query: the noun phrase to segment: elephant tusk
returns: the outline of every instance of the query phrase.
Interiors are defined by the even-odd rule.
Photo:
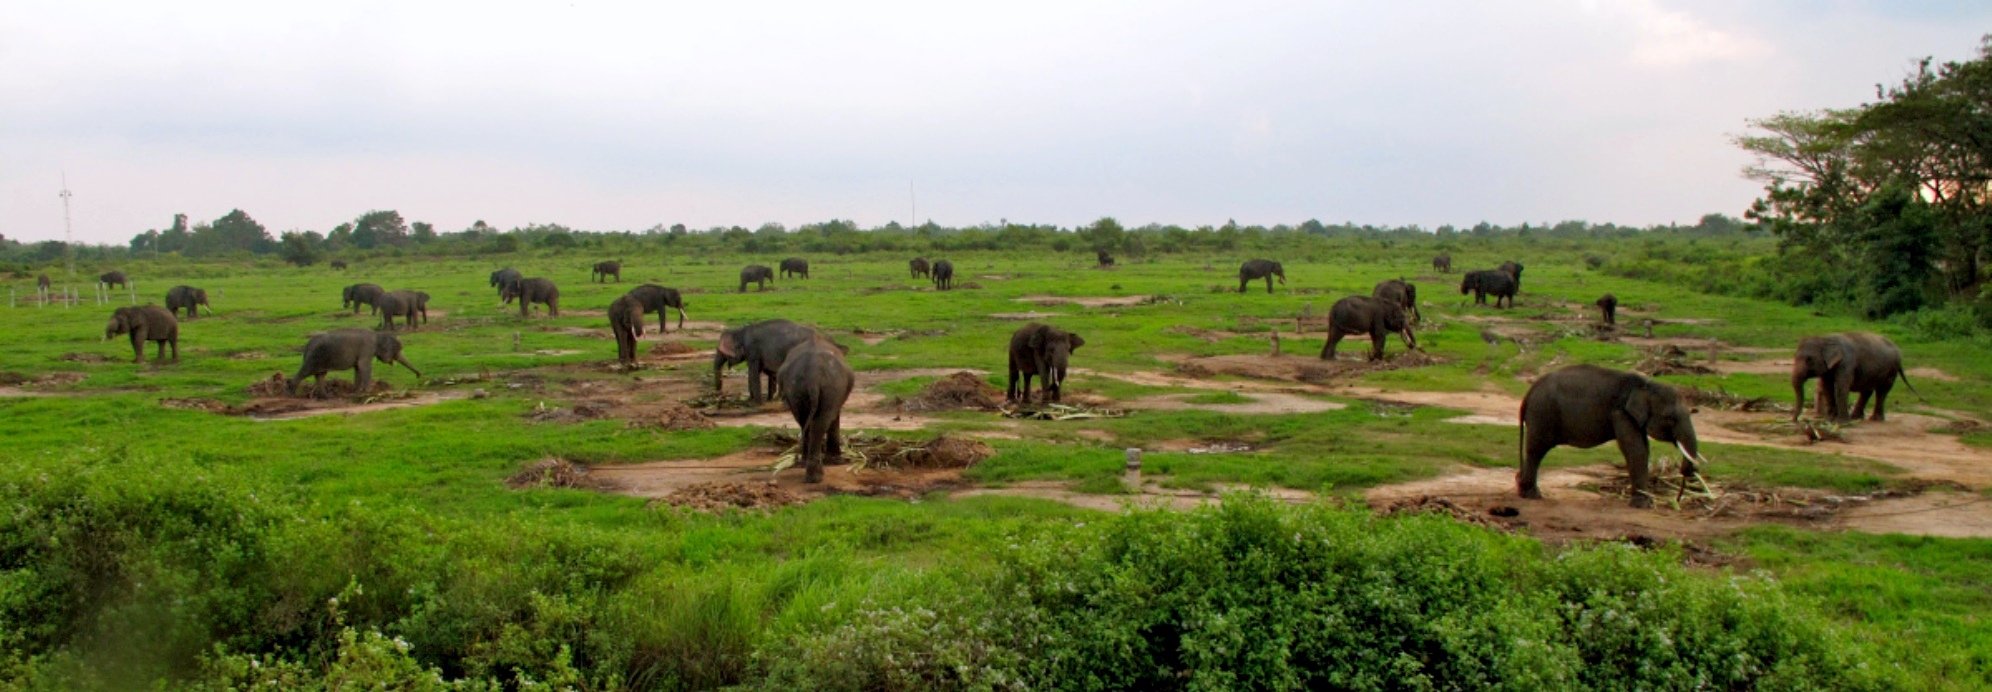
[[[1700,464],[1706,465],[1707,463],[1704,457],[1689,453],[1683,444],[1677,440],[1676,445],[1683,455],[1684,459]]]

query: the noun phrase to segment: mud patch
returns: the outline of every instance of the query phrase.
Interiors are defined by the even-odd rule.
[[[559,488],[598,489],[601,485],[591,477],[586,466],[558,458],[548,458],[525,464],[515,473],[504,481],[506,486],[513,489],[542,488]]]
[[[1179,325],[1163,329],[1164,333],[1180,334],[1200,339],[1208,343],[1216,343],[1223,340],[1242,336],[1238,332],[1219,330],[1213,330]]]
[[[776,488],[806,502],[827,496],[844,494],[917,499],[930,492],[956,487],[961,484],[960,469],[874,468],[854,468],[849,464],[826,466],[824,482],[816,484],[803,483],[804,470],[793,468],[772,474],[779,452],[766,448],[757,448],[715,458],[652,462],[623,465],[595,465],[589,473],[604,484],[604,489],[614,493],[657,499],[664,498],[682,489],[708,483],[774,484]]]
[[[1292,381],[1310,384],[1324,384],[1339,380],[1356,378],[1367,373],[1438,364],[1445,360],[1421,351],[1389,353],[1380,361],[1333,360],[1329,361],[1303,356],[1227,355],[1188,358],[1177,362],[1175,368],[1182,375],[1199,378],[1227,375],[1259,379]]]
[[[1039,295],[1021,297],[1013,300],[1046,307],[1070,304],[1089,308],[1110,307],[1127,307],[1147,304],[1150,297],[1145,295],[1102,297],[1072,297]]]
[[[682,430],[707,429],[717,427],[714,422],[696,410],[682,403],[673,401],[664,403],[629,418],[628,426],[635,428],[651,428],[669,431]]]
[[[980,441],[942,435],[923,442],[915,442],[861,433],[844,436],[842,447],[843,459],[826,460],[826,464],[846,463],[857,469],[875,468],[880,469],[958,469],[972,466],[994,454],[993,448]],[[782,448],[774,467],[778,469],[799,463],[800,443],[795,434],[787,431],[771,431],[762,435],[758,441]]]
[[[33,392],[28,391],[71,385],[82,382],[88,376],[84,373],[76,372],[60,372],[31,375],[8,371],[0,371],[0,388],[20,392],[19,396],[35,396]]]
[[[906,411],[921,412],[948,410],[966,410],[995,411],[1003,406],[1004,393],[987,383],[976,373],[958,370],[927,385],[916,395],[901,402],[899,408]]]
[[[758,482],[701,482],[676,489],[664,497],[653,500],[653,504],[661,504],[700,512],[715,513],[730,511],[764,511],[803,503],[803,499],[771,482]]]
[[[651,356],[674,357],[700,355],[705,353],[682,342],[674,341],[663,341],[655,344],[648,352]]]
[[[1646,350],[1645,356],[1633,369],[1639,372],[1651,376],[1713,374],[1716,370],[1691,361],[1686,351],[1675,345],[1666,345]]]

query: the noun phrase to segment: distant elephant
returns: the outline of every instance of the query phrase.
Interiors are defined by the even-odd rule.
[[[929,263],[924,257],[917,257],[909,261],[909,266],[911,277],[916,278],[921,277],[930,276],[931,270]]]
[[[1431,261],[1431,266],[1436,270],[1442,273],[1449,273],[1452,269],[1452,259],[1449,254],[1441,254],[1434,257]]]
[[[376,299],[375,305],[382,319],[379,329],[390,331],[394,330],[394,319],[400,317],[409,329],[416,329],[418,317],[422,323],[426,323],[426,293],[405,290],[386,293]]]
[[[1479,270],[1465,273],[1459,290],[1462,295],[1470,293],[1474,295],[1476,304],[1486,304],[1486,296],[1492,295],[1496,298],[1495,307],[1502,307],[1505,299],[1507,307],[1513,307],[1513,299],[1518,286],[1512,275],[1499,270]]]
[[[607,282],[612,275],[616,282],[620,283],[620,273],[622,265],[620,261],[604,261],[593,264],[591,275],[591,281],[602,282]]]
[[[503,296],[504,302],[508,304],[515,299],[520,302],[520,313],[522,317],[531,317],[530,307],[536,303],[547,305],[548,316],[558,317],[559,290],[553,281],[543,278],[523,278],[512,284]]]
[[[809,278],[809,264],[807,259],[792,257],[781,261],[779,265],[782,278],[788,278],[792,276],[797,276],[805,279]]]
[[[790,349],[775,375],[782,398],[801,430],[799,458],[805,468],[805,483],[822,482],[825,457],[841,458],[841,411],[854,387],[855,378],[839,347],[819,333]]]
[[[119,271],[113,270],[101,274],[99,278],[99,285],[105,288],[116,286],[121,288],[130,286],[129,285],[126,275]]]
[[[1615,296],[1610,293],[1606,293],[1594,303],[1601,310],[1602,318],[1605,324],[1610,325],[1616,325],[1616,309],[1618,302]]]
[[[187,315],[187,319],[197,319],[199,307],[206,307],[210,315],[214,314],[204,289],[183,285],[170,288],[165,298],[166,309],[171,313],[177,314],[180,309],[185,308]]]
[[[1707,464],[1700,452],[1691,416],[1692,410],[1673,388],[1637,374],[1588,365],[1572,365],[1545,375],[1530,387],[1519,410],[1521,459],[1517,475],[1517,491],[1522,498],[1541,499],[1538,476],[1542,461],[1551,448],[1561,445],[1587,449],[1615,439],[1626,463],[1633,490],[1631,506],[1650,507],[1648,438],[1674,444],[1683,455],[1683,478],[1694,476],[1696,463]]]
[[[1870,395],[1874,396],[1875,408],[1871,421],[1885,421],[1885,401],[1897,378],[1908,384],[1899,348],[1883,336],[1866,332],[1848,332],[1823,336],[1808,337],[1800,341],[1794,358],[1791,381],[1797,400],[1792,419],[1797,420],[1804,406],[1806,381],[1812,378],[1820,378],[1820,395],[1824,402],[1824,413],[1836,421],[1862,418]],[[1859,393],[1858,401],[1849,415],[1848,398],[1850,393]]]
[[[782,366],[788,351],[820,334],[814,328],[783,319],[776,319],[754,323],[738,328],[723,331],[714,353],[714,392],[722,391],[721,378],[724,370],[735,365],[746,364],[749,390],[749,401],[757,405],[775,395],[778,390],[776,375]],[[767,378],[767,392],[763,392],[762,377]]]
[[[155,360],[164,359],[169,344],[172,350],[171,362],[178,362],[177,349],[178,324],[172,313],[155,305],[148,305],[116,308],[107,325],[104,340],[127,333],[134,351],[134,363],[142,363],[144,342],[148,341],[157,342],[158,352]]]
[[[937,290],[951,290],[954,286],[954,267],[949,260],[936,260],[931,267],[931,280]]]
[[[617,358],[619,365],[625,368],[633,368],[637,363],[637,352],[638,340],[643,332],[643,317],[644,309],[639,299],[632,294],[626,294],[613,300],[607,310],[611,331],[617,343]]]
[[[1097,266],[1102,267],[1108,267],[1115,265],[1115,260],[1113,256],[1104,250],[1097,250],[1096,257]]]
[[[45,274],[40,274],[37,278],[37,290],[42,293],[48,293],[51,288],[51,279]]]
[[[1373,290],[1372,297],[1394,302],[1411,311],[1414,321],[1422,322],[1422,315],[1417,305],[1416,285],[1399,278],[1378,283]]]
[[[301,369],[287,384],[289,395],[296,396],[305,377],[314,377],[314,387],[321,387],[326,373],[351,368],[355,371],[354,391],[360,395],[366,394],[370,388],[372,379],[372,362],[377,361],[390,365],[397,363],[409,369],[418,379],[422,374],[405,359],[401,342],[392,334],[364,329],[350,328],[333,330],[312,336],[304,347]]]
[[[1506,273],[1515,280],[1514,281],[1517,290],[1519,290],[1523,268],[1522,264],[1511,261],[1506,261],[1496,269]]]
[[[1244,293],[1248,284],[1253,280],[1264,278],[1266,282],[1266,290],[1270,295],[1273,291],[1273,277],[1277,277],[1282,286],[1287,283],[1282,264],[1274,261],[1262,259],[1254,259],[1244,262],[1241,266],[1239,272],[1240,285],[1238,292]]]
[[[342,260],[332,260],[329,264],[330,268],[334,270],[344,270],[348,268],[348,266],[346,262]]]
[[[1415,350],[1417,346],[1402,305],[1389,299],[1361,296],[1350,296],[1340,300],[1332,306],[1329,317],[1328,336],[1320,355],[1322,360],[1335,360],[1338,342],[1347,335],[1368,335],[1373,343],[1368,360],[1381,360],[1388,335],[1395,333],[1400,335],[1409,349]]]
[[[640,307],[647,312],[655,312],[659,315],[660,329],[667,334],[669,323],[665,309],[672,308],[678,312],[678,326],[682,331],[685,317],[684,301],[680,292],[676,289],[664,287],[654,284],[643,284],[629,291],[626,295],[637,301]]]
[[[1006,400],[1028,404],[1030,399],[1030,380],[1034,375],[1040,379],[1043,400],[1047,402],[1059,401],[1066,376],[1070,354],[1086,342],[1076,334],[1038,323],[1030,323],[1014,332],[1008,348],[1008,381]]]
[[[740,270],[738,292],[744,293],[748,283],[757,283],[757,290],[764,291],[767,283],[775,280],[774,272],[769,268],[763,265],[749,265]]]
[[[367,305],[373,308],[374,313],[378,312],[378,299],[387,292],[379,285],[368,283],[348,285],[342,292],[342,309],[350,307],[355,315],[362,304]]]
[[[508,267],[490,273],[490,286],[495,287],[498,291],[502,298],[508,289],[524,277],[519,271]]]

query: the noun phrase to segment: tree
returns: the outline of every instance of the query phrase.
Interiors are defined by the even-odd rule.
[[[413,241],[419,244],[424,244],[432,242],[437,239],[438,235],[431,223],[427,222],[416,222],[412,224],[412,237]]]
[[[361,215],[353,222],[352,233],[352,242],[356,246],[365,250],[380,246],[398,246],[406,244],[409,234],[408,227],[398,211],[390,210],[374,210]]]
[[[213,222],[197,225],[189,237],[185,252],[193,256],[204,256],[240,252],[267,253],[276,251],[276,243],[264,226],[240,209],[234,209]]]
[[[286,262],[299,267],[308,266],[319,261],[321,256],[320,247],[323,241],[315,232],[306,232],[290,231],[282,234],[280,255]]]
[[[1079,231],[1079,235],[1095,252],[1116,252],[1121,250],[1126,236],[1126,231],[1113,217],[1103,217]]]

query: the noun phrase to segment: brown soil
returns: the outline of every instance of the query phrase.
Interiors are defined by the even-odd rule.
[[[888,496],[915,499],[932,491],[954,487],[962,483],[959,469],[852,468],[848,465],[826,466],[824,483],[804,484],[804,468],[791,467],[777,474],[769,474],[779,455],[775,449],[757,448],[716,458],[650,462],[624,465],[596,465],[590,475],[602,482],[609,491],[638,497],[665,498],[685,488],[712,483],[773,483],[774,487],[805,502],[834,494]]]
[[[548,407],[542,402],[524,414],[526,420],[537,423],[570,423],[603,418],[609,416],[616,406],[612,401],[576,401],[569,407]]]
[[[1962,538],[1992,538],[1992,499],[1982,495],[1945,491],[1937,491],[1904,497],[1881,499],[1836,516],[1835,527],[1870,533],[1895,533]]]
[[[1674,345],[1668,345],[1646,350],[1646,355],[1633,369],[1650,376],[1711,374],[1716,371],[1692,360],[1687,352]]]
[[[1114,512],[1132,508],[1158,508],[1174,510],[1187,510],[1220,503],[1226,493],[1244,491],[1261,493],[1281,502],[1304,503],[1316,501],[1314,494],[1294,490],[1275,488],[1250,489],[1240,486],[1219,486],[1208,492],[1194,490],[1165,488],[1153,483],[1143,483],[1140,491],[1121,494],[1092,494],[1073,491],[1068,483],[1053,481],[1023,481],[999,487],[976,487],[950,492],[952,498],[984,496],[1026,497],[1054,501],[1086,509]]]
[[[674,341],[663,341],[655,344],[649,351],[649,355],[671,357],[669,356],[703,355],[705,351],[700,351],[682,342]]]
[[[1437,357],[1421,351],[1387,352],[1382,361],[1343,359],[1328,361],[1305,355],[1225,355],[1187,358],[1176,362],[1177,372],[1190,377],[1209,377],[1217,375],[1229,375],[1260,379],[1289,381],[1311,384],[1325,384],[1336,380],[1354,378],[1372,372],[1422,366],[1444,362]]]
[[[557,458],[549,458],[523,464],[519,471],[506,479],[505,484],[514,489],[554,487],[559,488],[593,489],[601,487],[600,483],[590,476],[589,470],[586,466]]]
[[[967,409],[971,410],[994,411],[1002,408],[1004,392],[986,383],[978,374],[959,370],[929,384],[914,396],[901,402],[900,408],[907,411],[918,412]]]
[[[1918,380],[1930,380],[1944,382],[1957,382],[1958,377],[1932,367],[1908,368],[1907,374]]]
[[[225,415],[242,416],[260,420],[277,420],[312,417],[333,414],[350,414],[429,405],[461,397],[460,395],[431,392],[403,392],[381,393],[358,399],[327,394],[325,398],[280,396],[259,396],[239,405],[231,405],[212,398],[165,398],[160,400],[161,406],[197,410]],[[333,383],[339,382],[349,389],[351,384],[336,380],[327,380],[327,390],[334,390]]]
[[[803,499],[771,482],[702,482],[679,488],[652,502],[698,511],[712,513],[741,510],[764,510],[803,503]]]
[[[22,392],[17,396],[34,396],[35,394],[29,391],[75,384],[86,379],[87,374],[79,372],[58,372],[32,376],[18,372],[0,371],[0,387],[11,391]]]
[[[1255,392],[1243,395],[1253,400],[1247,403],[1219,404],[1195,403],[1184,401],[1194,395],[1180,394],[1155,395],[1127,402],[1126,407],[1133,409],[1168,410],[1196,410],[1235,414],[1289,414],[1321,412],[1346,408],[1345,404],[1305,397],[1295,393],[1279,392]]]
[[[654,428],[670,431],[675,430],[708,429],[715,427],[715,423],[704,415],[680,402],[670,401],[662,403],[638,416],[632,416],[627,424],[631,427]]]
[[[1145,295],[1102,297],[1071,297],[1038,295],[1021,297],[1013,300],[1046,307],[1067,304],[1078,305],[1089,308],[1108,307],[1126,307],[1144,304],[1150,297]]]

